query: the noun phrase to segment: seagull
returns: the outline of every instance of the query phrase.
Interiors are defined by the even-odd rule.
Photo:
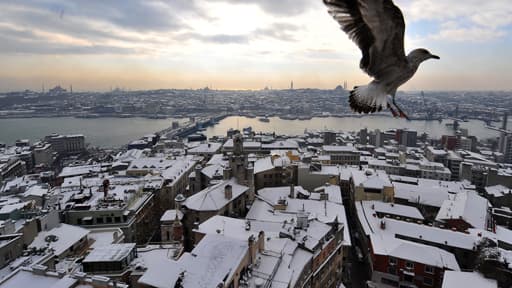
[[[385,105],[395,117],[410,119],[395,102],[396,93],[398,88],[412,78],[421,63],[429,59],[440,59],[440,57],[432,54],[424,48],[416,49],[405,55],[404,42],[405,22],[401,10],[390,0],[322,0],[328,8],[329,14],[340,24],[341,28],[358,46],[362,52],[362,58],[360,62],[360,68],[374,79],[367,85],[354,87],[350,93],[349,102],[352,110],[361,113],[372,113],[382,110]]]

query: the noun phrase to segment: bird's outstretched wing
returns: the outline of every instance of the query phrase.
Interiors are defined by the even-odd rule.
[[[400,69],[403,65],[407,65],[407,60],[404,50],[404,42],[405,22],[402,14],[399,8],[393,4],[392,0],[323,0],[329,10],[329,12],[340,25],[343,31],[347,33],[352,40],[358,45],[362,52],[363,56],[360,63],[360,68],[371,76],[377,79],[386,78],[386,74],[392,73],[396,69]]]

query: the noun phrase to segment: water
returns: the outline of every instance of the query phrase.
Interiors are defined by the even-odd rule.
[[[11,145],[18,139],[29,139],[33,142],[55,132],[61,134],[84,134],[87,142],[95,146],[106,147],[119,147],[143,136],[169,127],[172,121],[184,122],[188,119],[178,119],[114,118],[97,118],[89,119],[65,117],[61,118],[32,118],[0,119],[0,141]],[[251,126],[254,131],[275,132],[279,134],[298,135],[303,133],[305,129],[312,130],[321,130],[326,128],[338,131],[356,131],[363,128],[384,130],[394,128],[412,128],[420,133],[426,132],[432,137],[437,138],[444,134],[453,134],[452,130],[444,124],[450,121],[408,121],[382,116],[375,116],[358,118],[354,117],[338,118],[333,117],[323,118],[315,118],[303,121],[297,120],[283,120],[273,116],[268,123],[262,122],[255,118],[232,116],[224,119],[218,124],[212,127],[208,127],[205,133],[208,137],[219,135],[225,135],[229,128],[240,129]],[[480,139],[498,137],[498,132],[486,128],[482,121],[470,120],[472,121],[461,123],[461,127],[469,129],[469,133],[476,136]]]
[[[271,117],[268,123],[259,121],[257,118],[252,118],[233,116],[224,119],[214,126],[206,129],[205,134],[209,137],[217,135],[225,135],[228,128],[240,129],[251,126],[254,132],[276,132],[277,134],[298,135],[303,134],[305,129],[312,130],[321,130],[326,128],[336,131],[358,131],[364,128],[371,130],[377,129],[384,130],[395,128],[407,128],[418,131],[419,134],[425,132],[434,138],[439,138],[443,135],[453,135],[453,129],[444,124],[453,122],[448,120],[438,121],[423,121],[425,120],[411,121],[383,116],[348,117],[342,118],[331,117],[323,118],[315,118],[303,121],[299,120],[283,120],[277,117]],[[469,135],[474,135],[481,139],[498,137],[498,132],[485,128],[485,123],[477,120],[472,120],[460,123],[460,127],[469,129]]]
[[[51,133],[66,134],[84,134],[86,137],[86,143],[90,143],[95,146],[106,147],[118,147],[137,139],[147,134],[156,132],[171,126],[172,121],[178,121],[182,124],[187,119],[174,119],[170,118],[166,119],[128,118],[84,118],[62,117],[60,118],[24,118],[0,119],[0,142],[12,144],[18,139],[28,139],[32,141],[36,141]]]

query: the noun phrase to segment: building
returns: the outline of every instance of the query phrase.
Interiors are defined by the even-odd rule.
[[[136,243],[123,243],[121,244],[111,244],[95,247],[82,261],[83,272],[98,275],[108,276],[109,278],[122,279],[124,274],[128,272],[129,265],[137,256]]]
[[[142,244],[150,240],[156,232],[153,228],[158,226],[159,210],[154,199],[156,194],[151,190],[147,192],[146,187],[155,185],[161,187],[162,179],[110,177],[109,179],[93,178],[69,181],[66,179],[60,189],[60,193],[64,197],[59,200],[50,200],[54,208],[62,211],[65,223],[89,228],[117,227],[122,230],[127,241]]]
[[[444,276],[443,282],[441,288],[464,287],[494,288],[498,288],[498,284],[496,280],[486,278],[477,272],[472,272],[450,271],[445,271]]]
[[[246,206],[248,195],[249,187],[238,184],[235,178],[224,180],[197,193],[186,198],[181,207],[184,214],[183,221],[185,239],[189,240],[187,244],[190,245],[191,233],[192,229],[201,223],[216,215],[222,215],[236,217],[243,217],[246,213]]]
[[[412,222],[424,218],[416,208],[397,204],[374,201],[362,201],[355,204],[360,227],[363,235],[363,248],[369,251],[368,258],[371,268],[372,281],[382,285],[386,285],[394,287],[441,287],[443,276],[446,270],[460,271],[460,267],[454,254],[443,249],[404,237],[400,234],[416,234],[418,230],[428,226],[419,225]],[[425,239],[437,236],[425,231],[420,237]],[[457,233],[450,230],[443,230],[453,233]]]
[[[332,190],[328,187],[323,187],[317,192],[312,192],[308,196],[304,189],[297,189],[293,186],[268,188],[258,191],[258,196],[245,218],[250,222],[250,226],[261,227],[267,233],[277,233],[280,238],[288,238],[299,243],[300,247],[314,254],[312,261],[310,285],[314,287],[337,287],[343,278],[343,261],[346,256],[351,245],[344,207],[341,202],[341,191],[333,185]]]
[[[64,155],[77,154],[81,153],[85,151],[85,136],[80,134],[74,135],[63,135],[53,134],[45,137],[44,141],[50,144],[53,151],[57,152],[60,155]]]
[[[396,132],[396,141],[400,144],[398,145],[402,145],[406,147],[416,147],[417,145],[417,131],[410,130],[406,129],[398,129]]]
[[[44,250],[51,249],[56,258],[62,259],[70,255],[79,255],[85,251],[89,244],[88,238],[89,230],[77,226],[65,224],[60,224],[60,225],[49,230],[44,230],[38,233],[34,240],[28,247],[28,249]]]
[[[339,165],[360,165],[360,152],[353,146],[342,146],[324,145],[322,148],[322,155],[330,155],[329,163],[326,164]]]
[[[504,159],[505,163],[512,163],[512,134],[502,132],[500,136],[499,141],[499,152],[503,153],[504,155]]]
[[[386,172],[379,170],[362,169],[346,168],[351,170],[350,183],[350,196],[353,201],[372,200],[378,200],[386,202],[393,202],[395,194],[394,187],[391,183]]]
[[[323,132],[323,144],[326,145],[332,145],[336,143],[336,133],[333,131],[327,130]]]
[[[177,260],[164,259],[158,267],[150,267],[139,280],[138,282],[145,287],[205,287],[209,286],[216,287],[242,287],[246,281],[250,281],[263,284],[268,281],[272,282],[274,273],[279,267],[279,255],[274,254],[267,257],[274,263],[264,267],[270,269],[272,274],[268,276],[258,272],[263,260],[268,258],[263,254],[265,250],[264,232],[260,232],[257,237],[251,236],[245,240],[240,240],[218,235],[206,235],[190,253],[186,252]],[[252,273],[248,273],[251,268]]]
[[[259,159],[254,162],[254,167],[253,171],[254,175],[254,187],[256,191],[265,187],[274,187],[286,185],[292,183],[296,183],[297,167],[298,166],[292,165],[291,160],[286,156],[282,157],[278,155],[271,156]]]

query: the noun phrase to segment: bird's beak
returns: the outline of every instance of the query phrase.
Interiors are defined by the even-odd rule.
[[[436,59],[440,59],[440,57],[436,55],[431,55],[430,58]]]

